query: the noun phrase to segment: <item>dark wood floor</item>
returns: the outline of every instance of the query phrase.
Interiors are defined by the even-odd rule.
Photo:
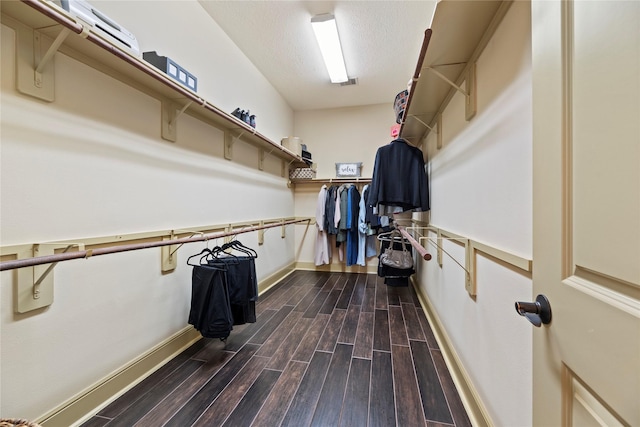
[[[257,322],[235,327],[225,344],[218,339],[202,339],[90,419],[82,426],[268,426],[429,426],[471,426],[430,327],[413,289],[388,287],[375,275],[296,271],[262,296],[256,306]]]

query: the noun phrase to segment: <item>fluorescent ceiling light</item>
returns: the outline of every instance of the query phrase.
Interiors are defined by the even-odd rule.
[[[332,83],[339,83],[346,82],[348,78],[336,25],[335,17],[331,14],[323,14],[312,17],[311,22],[317,40],[327,69]]]

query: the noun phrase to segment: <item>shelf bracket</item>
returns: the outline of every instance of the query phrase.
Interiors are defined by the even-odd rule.
[[[174,271],[177,266],[177,256],[175,253],[181,245],[170,245],[166,246],[161,246],[161,272],[166,273]],[[169,236],[163,236],[161,241],[173,240],[177,237],[172,230]]]
[[[50,274],[58,263],[54,263],[22,268],[18,269],[14,292],[14,311],[18,313],[24,313],[46,307],[53,303],[54,289],[54,276]],[[72,243],[68,244],[58,243],[43,243],[41,244],[35,244],[30,248],[21,253],[17,254],[19,259],[26,258],[53,255],[56,248],[66,245],[62,253],[66,252],[73,247],[77,247],[81,250],[84,250],[84,244],[80,243]]]
[[[466,96],[468,96],[467,92],[461,87],[456,84],[444,75],[432,67],[426,67],[423,69],[431,71],[434,75],[435,75]]]
[[[10,26],[15,29],[16,37],[16,87],[19,92],[47,102],[53,102],[55,98],[55,73],[54,54],[67,36],[69,30],[63,30],[52,44],[51,43],[44,53],[49,38],[37,31],[20,22],[7,18],[11,22]],[[3,24],[5,18],[3,15]]]
[[[258,245],[263,245],[264,243],[264,239],[265,229],[260,229],[256,232],[258,233]],[[264,226],[264,221],[260,221],[259,224],[260,228]]]
[[[235,141],[234,140],[233,135],[229,132],[225,131],[224,134],[224,158],[228,160],[232,160],[233,158],[233,145]]]
[[[264,148],[260,148],[259,151],[259,170],[263,171],[264,169],[264,162],[266,157],[272,153],[273,153],[273,149],[266,153]]]
[[[431,131],[433,131],[433,128],[427,124],[416,115],[412,115],[408,116],[411,117],[417,121]]]
[[[36,86],[40,86],[41,82],[41,74],[47,64],[53,57],[57,51],[71,31],[65,27],[58,35],[47,51],[38,64],[35,70],[35,82]]]
[[[425,67],[424,69],[429,71],[447,83],[465,96],[466,101],[465,104],[465,119],[468,121],[475,116],[477,109],[477,105],[476,101],[477,97],[476,72],[476,63],[471,63],[468,67],[465,76],[465,87],[464,89],[456,84],[444,75],[432,67]]]
[[[173,101],[167,100],[162,100],[162,138],[172,142],[176,142],[177,136],[178,119],[194,101],[191,100],[179,109],[178,104]]]
[[[281,236],[282,239],[286,238],[286,228],[285,221],[286,220],[282,219]]]
[[[172,125],[177,124],[177,120],[186,110],[193,102],[193,99],[186,104],[184,105],[182,109],[180,109],[168,123],[169,127],[174,126]]]
[[[440,229],[438,229],[437,234],[437,262],[440,268],[444,267],[443,266],[443,254],[442,243],[443,245],[442,238],[442,234]]]
[[[476,63],[474,62],[469,65],[465,79],[466,92],[467,92],[465,107],[465,117],[467,121],[470,121],[475,115],[477,111],[477,95],[476,72]]]
[[[234,236],[229,233],[232,233],[233,231],[233,227],[230,223],[224,230],[225,234],[229,234],[224,237],[224,242],[225,244],[230,242],[233,240]]]
[[[465,269],[466,275],[465,288],[470,296],[475,297],[477,293],[476,285],[475,280],[475,267],[476,251],[469,239],[466,239],[464,243],[465,243]]]
[[[178,107],[176,103],[172,101],[163,99],[161,102],[161,118],[162,124],[161,133],[161,137],[166,140],[172,142],[176,142],[177,138],[177,124],[176,120],[177,116],[177,111]]]
[[[437,142],[436,142],[438,150],[442,148],[443,144],[443,139],[442,125],[443,121],[442,119],[442,115],[440,112],[437,117],[437,125],[436,123],[437,129],[437,134],[436,132],[437,138]]]

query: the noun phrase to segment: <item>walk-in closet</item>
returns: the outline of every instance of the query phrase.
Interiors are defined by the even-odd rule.
[[[0,13],[0,427],[287,426],[411,427],[640,425],[640,269],[640,2],[593,0],[247,1],[207,0],[1,0]],[[328,63],[322,33],[330,30],[341,55],[336,70]]]

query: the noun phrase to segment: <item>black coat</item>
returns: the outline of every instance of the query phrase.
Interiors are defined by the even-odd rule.
[[[387,206],[399,206],[404,211],[412,210],[421,211],[429,211],[429,191],[422,150],[410,145],[398,138],[387,145],[379,148],[376,155],[372,180],[369,190],[367,205],[376,207],[380,204]]]

